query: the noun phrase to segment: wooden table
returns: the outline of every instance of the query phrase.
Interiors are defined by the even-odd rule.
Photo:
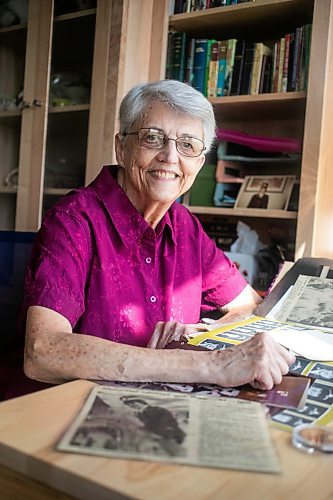
[[[63,499],[74,498],[93,500],[120,498],[153,499],[234,499],[261,499],[324,500],[333,499],[333,455],[325,454],[309,455],[292,447],[290,433],[271,428],[273,439],[282,463],[282,474],[269,474],[173,465],[130,460],[120,460],[54,451],[54,446],[78,412],[94,383],[80,380],[0,403],[0,498],[6,500],[19,499],[30,500]]]

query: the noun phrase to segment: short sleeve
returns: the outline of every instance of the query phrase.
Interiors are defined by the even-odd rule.
[[[25,282],[24,299],[22,309],[23,316],[31,305],[37,305],[49,308],[67,317],[73,328],[85,310],[85,289],[91,261],[91,244],[85,220],[77,212],[69,210],[52,210],[45,219],[34,244]]]
[[[238,296],[248,283],[239,272],[236,267],[225,254],[223,251],[218,248],[214,242],[203,231],[202,238],[202,311],[208,311],[225,305]]]

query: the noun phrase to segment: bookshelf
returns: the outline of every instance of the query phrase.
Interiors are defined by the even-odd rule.
[[[301,140],[303,144],[301,162],[282,167],[272,164],[267,164],[264,175],[296,175],[300,193],[297,211],[230,208],[207,206],[189,206],[190,211],[198,215],[217,217],[232,221],[242,220],[258,231],[263,241],[267,243],[267,234],[274,225],[280,235],[284,231],[294,259],[306,256],[333,257],[333,236],[327,235],[327,229],[333,235],[333,203],[327,186],[333,183],[333,170],[329,165],[333,161],[332,146],[328,139],[333,130],[328,114],[327,101],[332,102],[333,87],[327,76],[332,75],[332,48],[329,42],[332,36],[333,2],[329,0],[258,0],[256,1],[169,16],[169,29],[184,32],[191,38],[214,38],[218,40],[232,38],[262,41],[276,39],[299,26],[312,23],[312,36],[307,91],[269,93],[253,95],[237,95],[209,98],[215,109],[218,126],[257,135],[289,137]],[[254,174],[260,175],[257,169]]]
[[[259,230],[265,236],[272,222],[288,232],[288,237],[295,250],[294,256],[333,257],[333,198],[330,193],[333,182],[333,128],[330,114],[333,107],[333,64],[332,60],[333,0],[261,0],[185,14],[169,15],[169,0],[96,0],[96,8],[54,16],[52,0],[29,0],[28,22],[0,30],[0,93],[16,94],[20,85],[24,81],[24,100],[28,105],[20,110],[0,110],[0,229],[38,230],[43,210],[73,186],[63,187],[45,186],[45,170],[50,140],[64,132],[63,146],[70,126],[80,132],[69,150],[81,156],[81,166],[85,185],[94,178],[103,164],[114,163],[114,135],[117,131],[117,111],[122,97],[136,83],[164,78],[169,27],[196,36],[218,37],[223,31],[223,38],[236,37],[264,39],[277,37],[299,25],[312,22],[313,27],[307,92],[300,92],[231,96],[211,99],[220,125],[253,134],[282,135],[303,139],[302,161],[298,167],[300,194],[297,212],[282,211],[261,213],[211,207],[189,207],[198,215],[227,218],[235,222],[240,218]],[[76,61],[90,73],[91,87],[89,103],[66,107],[48,106],[50,76],[55,62],[62,54],[66,57],[68,69],[77,70]],[[3,186],[3,178],[13,169],[18,169],[18,186]],[[89,64],[82,48],[90,47]],[[65,30],[72,32],[69,41]],[[81,48],[82,35],[87,38]],[[58,32],[58,42],[52,36]]]

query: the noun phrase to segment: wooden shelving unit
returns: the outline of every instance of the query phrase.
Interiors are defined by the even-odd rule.
[[[103,165],[114,162],[114,135],[118,130],[117,113],[122,96],[136,83],[161,79],[165,74],[168,28],[184,31],[195,37],[241,37],[261,40],[277,38],[295,27],[309,22],[313,23],[309,76],[307,93],[265,94],[257,96],[235,96],[212,100],[218,121],[221,126],[255,134],[288,136],[303,139],[302,161],[299,168],[300,194],[298,212],[278,211],[264,214],[239,210],[212,208],[213,213],[257,222],[264,231],[272,222],[292,227],[296,258],[303,256],[333,257],[333,198],[330,191],[333,181],[333,151],[331,110],[333,106],[333,62],[331,41],[333,37],[333,0],[261,0],[187,14],[169,15],[169,0],[98,0],[95,9],[53,17],[52,0],[29,0],[28,24],[0,29],[0,91],[15,95],[24,81],[24,102],[40,101],[41,106],[30,106],[14,112],[0,110],[0,184],[9,171],[19,168],[18,188],[10,192],[3,185],[0,189],[0,229],[37,230],[40,224],[44,200],[50,201],[69,188],[44,186],[49,149],[55,137],[60,141],[61,128],[68,134],[68,127],[80,130],[81,143],[70,139],[73,158],[80,154],[85,183],[91,182]],[[59,54],[63,54],[67,70],[88,70],[91,80],[90,103],[64,107],[48,107],[50,74],[60,69],[54,64]],[[71,49],[74,45],[76,53],[78,66],[70,62]],[[189,207],[196,213],[207,214],[208,207]],[[69,25],[72,39],[67,43],[64,37]],[[86,46],[92,50],[90,60],[85,56]],[[84,154],[80,153],[84,143]]]
[[[239,38],[261,41],[276,39],[304,24],[313,23],[308,88],[307,92],[293,92],[269,94],[231,96],[209,99],[213,104],[218,123],[221,128],[239,130],[251,134],[292,137],[302,140],[303,144],[302,159],[298,168],[292,165],[283,169],[282,175],[295,174],[299,183],[300,192],[298,212],[290,211],[210,207],[204,206],[189,206],[190,211],[199,215],[227,218],[236,221],[240,219],[258,226],[263,235],[268,234],[271,224],[290,225],[295,259],[305,256],[333,257],[333,202],[327,188],[328,184],[333,185],[333,169],[329,166],[333,159],[332,146],[328,139],[333,130],[328,117],[327,101],[332,102],[333,84],[329,77],[332,73],[332,48],[330,42],[333,32],[333,0],[259,0],[240,4],[169,16],[169,29],[185,32],[192,38],[214,38],[218,39]],[[263,175],[279,174],[279,168],[272,164]],[[328,227],[331,236],[327,236]]]

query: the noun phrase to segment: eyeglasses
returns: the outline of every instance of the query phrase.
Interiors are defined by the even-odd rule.
[[[137,135],[140,146],[150,149],[160,150],[166,145],[168,141],[174,141],[178,152],[179,153],[184,156],[191,157],[199,157],[205,149],[204,142],[196,138],[190,136],[186,136],[173,139],[168,137],[163,130],[152,128],[141,128],[136,132],[124,132],[122,135],[126,137],[130,135]]]

